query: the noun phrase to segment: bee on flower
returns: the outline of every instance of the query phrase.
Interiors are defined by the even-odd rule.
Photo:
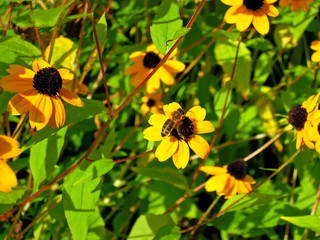
[[[134,64],[125,70],[124,74],[129,75],[133,74],[130,80],[130,82],[133,87],[137,87],[153,70],[157,65],[164,57],[156,48],[154,44],[150,44],[146,49],[146,53],[138,51],[132,53],[129,57],[134,63]],[[146,83],[146,90],[148,94],[153,94],[157,92],[160,87],[160,80],[166,85],[174,85],[174,78],[171,73],[177,73],[182,72],[185,68],[185,64],[177,60],[173,59],[177,52],[176,48],[171,54],[168,59]]]
[[[164,114],[154,114],[150,117],[149,122],[152,126],[144,130],[144,138],[150,141],[161,141],[155,153],[155,155],[160,162],[165,161],[172,156],[173,162],[178,169],[186,167],[189,161],[190,155],[189,147],[202,159],[206,157],[210,152],[210,147],[206,140],[197,134],[200,134],[213,132],[215,129],[212,123],[204,120],[206,115],[206,110],[199,106],[195,106],[185,113],[184,109],[177,103],[174,102],[163,106]]]
[[[16,157],[21,153],[21,151],[19,147],[19,141],[18,143],[15,139],[2,135],[0,135],[0,192],[7,192],[7,193],[11,192],[11,188],[17,186],[18,182],[16,176],[14,172],[11,168],[4,160],[4,159],[8,159]]]
[[[255,184],[255,180],[251,176],[247,175],[246,161],[239,159],[232,162],[228,165],[222,167],[210,166],[204,166],[199,169],[204,172],[213,176],[208,179],[205,185],[206,191],[210,192],[215,191],[219,195],[224,195],[225,198],[228,199],[236,195],[236,194],[247,193],[252,190],[252,184]]]
[[[68,103],[78,107],[83,107],[84,105],[81,99],[74,93],[63,86],[73,81],[73,75],[68,69],[56,69],[43,60],[34,60],[32,64],[33,71],[22,66],[13,64],[6,70],[10,75],[3,77],[0,81],[0,86],[4,88],[5,90],[18,93],[9,101],[8,110],[13,115],[21,115],[29,112],[29,120],[30,124],[33,129],[40,130],[48,124],[53,128],[58,128],[64,125],[66,115],[64,105],[60,98],[61,98]]]
[[[272,4],[278,0],[221,0],[225,4],[231,7],[227,11],[224,17],[226,22],[232,24],[236,24],[237,29],[240,31],[245,31],[252,23],[254,27],[259,33],[264,35],[269,32],[270,24],[267,15],[272,17],[276,17],[279,15],[279,11]]]
[[[313,150],[315,147],[312,139],[314,139],[314,135],[309,133],[315,129],[312,127],[312,123],[320,119],[320,112],[318,108],[320,93],[316,94],[318,95],[313,95],[309,97],[306,101],[304,101],[302,105],[298,105],[290,109],[288,116],[288,122],[295,128],[297,133],[296,142],[296,150],[300,149],[304,145]]]

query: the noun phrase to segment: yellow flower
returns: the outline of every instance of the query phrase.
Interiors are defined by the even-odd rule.
[[[320,118],[316,120],[312,122],[311,121],[310,127],[306,129],[308,138],[310,141],[315,142],[315,148],[318,153],[320,153]],[[310,114],[318,114],[319,110],[317,110]]]
[[[288,7],[286,6],[291,5],[291,11],[296,12],[301,8],[306,12],[309,10],[309,6],[308,3],[312,3],[314,1],[312,0],[280,0],[279,5],[282,7]]]
[[[225,5],[231,6],[225,14],[224,18],[227,23],[236,24],[236,26],[239,31],[243,31],[247,29],[250,25],[252,23],[255,29],[261,34],[267,34],[269,31],[269,21],[267,15],[272,17],[276,17],[279,15],[279,11],[272,4],[278,0],[221,0]]]
[[[143,115],[147,115],[149,112],[150,111],[153,113],[159,113],[162,111],[163,103],[164,102],[160,101],[162,97],[162,94],[160,93],[156,94],[150,94],[146,96],[143,96],[142,99],[143,104],[141,106],[142,112],[143,110]]]
[[[314,149],[314,144],[310,139],[307,134],[312,126],[312,122],[317,121],[320,117],[320,111],[316,111],[318,110],[318,104],[320,96],[320,93],[316,94],[318,95],[313,95],[306,100],[308,101],[304,101],[302,105],[298,105],[290,109],[289,113],[288,114],[288,122],[296,129],[297,133],[296,145],[296,149],[300,149],[304,144],[310,149]]]
[[[9,101],[8,110],[13,115],[21,115],[29,112],[29,120],[30,124],[33,129],[40,130],[48,124],[54,128],[60,127],[64,124],[66,116],[64,106],[59,97],[68,103],[82,108],[84,105],[81,99],[75,94],[62,86],[70,82],[73,80],[73,74],[66,69],[56,69],[52,67],[46,62],[42,60],[34,60],[32,65],[33,71],[22,66],[16,65],[10,65],[10,68],[6,70],[10,75],[3,77],[0,81],[0,86],[9,91],[18,93]]]
[[[314,62],[320,62],[320,40],[315,40],[317,41],[313,41],[311,44],[311,50],[312,48],[315,52],[312,54],[311,59]]]
[[[3,192],[11,192],[11,187],[15,187],[18,184],[16,176],[14,172],[6,162],[1,159],[7,159],[12,158],[18,156],[21,152],[20,147],[19,149],[19,144],[16,140],[6,136],[1,135],[0,138],[0,191]]]
[[[156,48],[154,44],[148,46],[145,53],[138,51],[132,53],[129,57],[134,63],[134,64],[125,70],[124,74],[127,75],[133,74],[130,80],[130,82],[133,87],[137,87],[152,71],[161,60],[164,57]],[[185,69],[185,65],[181,62],[173,59],[177,52],[176,48],[169,57],[169,58],[147,82],[146,87],[147,93],[152,94],[156,92],[160,87],[160,80],[167,85],[174,85],[174,79],[171,73],[177,73],[182,71]]]
[[[204,166],[199,169],[206,173],[214,176],[212,177],[206,182],[205,187],[208,192],[216,191],[218,195],[225,195],[225,198],[228,199],[234,196],[238,193],[249,193],[252,189],[251,184],[255,184],[255,180],[251,176],[247,175],[246,164],[241,158],[232,162],[227,166],[220,167],[212,166]]]
[[[165,161],[172,156],[173,162],[177,168],[185,168],[189,161],[190,156],[189,147],[201,158],[205,158],[210,152],[210,147],[206,140],[197,134],[208,133],[213,132],[215,129],[211,122],[207,121],[204,121],[207,111],[199,106],[192,107],[184,116],[184,111],[178,103],[174,102],[163,106],[164,114],[154,114],[150,117],[149,122],[152,126],[148,128],[144,131],[144,138],[151,141],[162,141],[156,150],[155,155],[160,162]],[[167,122],[172,122],[176,122],[176,123],[171,130]],[[176,119],[180,117],[180,121]],[[178,111],[180,114],[176,115]]]

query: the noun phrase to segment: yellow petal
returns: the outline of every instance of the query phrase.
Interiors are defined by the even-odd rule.
[[[266,2],[264,3],[270,4],[274,3],[278,0],[263,0]]]
[[[233,6],[229,8],[225,14],[224,18],[227,23],[231,23],[232,24],[237,22],[238,16],[238,11],[241,7],[243,5],[238,5],[240,6]]]
[[[311,99],[309,106],[308,104],[306,108],[308,113],[312,111],[317,108],[318,108],[319,101],[320,95],[320,91],[315,97],[311,98],[308,99]]]
[[[303,143],[302,142],[302,131],[297,131],[296,142],[296,148],[298,151],[301,147]]]
[[[206,116],[206,110],[203,108],[199,106],[194,106],[196,107],[192,107],[186,114],[186,116],[187,116],[191,119],[196,119],[194,120],[200,121],[204,120]]]
[[[33,79],[34,75],[35,75],[34,71],[31,70],[22,66],[14,64],[13,64],[8,67],[10,68],[6,70],[10,75],[14,75],[19,77],[22,78],[26,78]]]
[[[47,67],[51,67],[51,65],[45,61],[43,60],[34,60],[32,64],[32,66],[33,70],[37,73],[40,70]]]
[[[179,140],[178,143],[178,147],[176,151],[173,155],[173,160],[174,164],[178,170],[179,169],[181,168],[183,169],[186,167],[189,161],[190,156],[190,152],[189,148],[187,144],[184,140]]]
[[[168,118],[163,114],[153,114],[150,118],[148,122],[151,125],[159,127],[157,128],[162,128],[165,122]]]
[[[264,13],[272,17],[277,17],[279,15],[279,11],[278,10],[275,6],[267,4],[265,4],[262,7],[262,11],[263,9]]]
[[[188,141],[189,145],[194,152],[201,158],[204,159],[210,152],[210,147],[206,140],[200,136],[198,135],[192,135],[190,139],[188,139]]]
[[[247,175],[246,176],[243,180],[244,181],[245,181],[251,184],[255,184],[256,182],[251,176]]]
[[[0,80],[0,86],[4,88],[5,90],[13,92],[22,92],[27,91],[33,89],[33,78],[22,78],[17,75],[10,75],[6,76],[1,79]]]
[[[150,109],[147,105],[147,103],[146,105],[145,103],[141,105],[141,109],[143,113],[143,115],[147,115],[149,113]]]
[[[61,100],[57,97],[51,97],[53,108],[52,115],[49,121],[49,125],[53,128],[59,128],[63,126],[65,122],[66,116],[65,109],[63,104]]]
[[[236,182],[235,178],[229,178],[231,179],[231,183],[229,187],[228,191],[224,192],[225,196],[223,196],[227,199],[228,199],[236,195],[237,193],[237,180]]]
[[[228,174],[219,174],[221,175],[214,176],[209,179],[206,183],[205,185],[206,191],[210,192],[213,191],[221,192],[224,188],[228,179],[229,179],[230,175]]]
[[[162,127],[159,127],[153,126],[151,127],[150,127],[144,130],[143,135],[144,133],[144,138],[150,141],[160,141],[165,138],[161,136],[161,131]]]
[[[252,10],[247,9],[246,6],[242,5],[238,10],[237,13],[237,17],[236,26],[239,31],[243,31],[247,29],[250,25],[252,22],[253,18],[253,14]]]
[[[284,7],[288,6],[291,2],[291,0],[280,0],[279,5],[284,8]]]
[[[195,121],[194,123],[193,121],[194,131],[194,132],[199,134],[208,133],[215,131],[215,129],[212,123],[208,121]]]
[[[159,51],[158,50],[154,44],[151,44],[147,47],[146,52],[154,52],[154,53],[159,55]]]
[[[65,88],[63,88],[60,90],[60,94],[59,94],[63,100],[72,105],[79,107],[84,107],[84,103],[82,101],[79,96],[76,95],[76,94],[69,90]]]
[[[26,91],[25,92],[16,94],[9,102],[8,105],[8,111],[11,112],[12,115],[20,115],[29,112],[32,106],[33,99],[39,94],[33,89]]]
[[[203,166],[199,169],[202,171],[208,174],[213,175],[218,175],[222,174],[227,173],[227,169],[225,167],[209,166]]]
[[[4,184],[0,183],[0,192],[4,192],[9,193],[11,192],[11,187],[8,186]]]
[[[138,73],[142,68],[141,64],[137,63],[135,63],[135,64],[131,66],[126,69],[125,68],[124,75],[130,75],[136,73]]]
[[[17,179],[15,174],[8,164],[6,163],[2,160],[0,160],[0,185],[2,185],[1,191],[9,192],[11,191],[11,187],[14,187],[18,184]]]
[[[243,0],[221,0],[221,2],[222,2],[226,5],[230,6],[241,5],[243,4]]]
[[[314,146],[313,142],[310,141],[307,135],[307,131],[304,129],[302,131],[303,141],[306,146],[311,149],[314,149],[315,146]],[[306,121],[305,126],[311,123],[307,122]],[[308,127],[310,126],[306,127],[305,128],[310,128]]]
[[[318,153],[320,153],[320,141],[318,140],[315,144],[315,148]]]
[[[158,159],[161,162],[166,160],[172,156],[176,151],[178,147],[178,141],[175,137],[171,136],[169,137],[164,138],[158,147],[155,153],[155,155]]]
[[[38,94],[34,99],[33,103],[30,110],[29,116],[29,120],[31,127],[37,129],[35,130],[40,130],[47,125],[47,124],[51,117],[53,108],[51,99],[49,96],[42,94]]]
[[[267,34],[269,31],[270,26],[268,18],[265,13],[261,10],[259,10],[254,12],[253,23],[253,25],[258,32],[263,35]]]
[[[161,81],[163,82],[167,85],[173,85],[174,83],[174,79],[171,73],[166,70],[166,68],[162,67],[160,67],[157,72],[156,74],[160,77]]]
[[[21,152],[21,151],[19,147],[19,142],[12,138],[8,137],[4,135],[1,135],[0,138],[0,159],[7,159],[12,158],[18,156]]]
[[[236,192],[235,186],[236,182],[235,178],[231,176],[229,176],[229,177],[225,183],[224,187],[221,191],[217,190],[217,194],[220,195],[225,195],[225,198],[231,197],[231,194],[235,192]]]
[[[241,180],[237,180],[237,189],[238,193],[247,193],[251,191],[252,189],[251,185],[247,182],[245,182]]]
[[[167,60],[164,64],[163,66],[171,73],[177,73],[182,72],[185,68],[185,64],[177,60]]]
[[[314,62],[320,62],[320,51],[316,51],[318,52],[314,52],[311,56],[311,60]]]
[[[136,63],[137,62],[143,62],[143,59],[146,54],[140,51],[135,51],[137,52],[132,52],[134,53],[130,54],[129,59]]]
[[[139,72],[133,75],[130,80],[130,84],[134,87],[138,87],[149,74],[152,70],[145,68],[141,69],[140,68]],[[159,88],[160,86],[160,78],[159,80]],[[153,75],[152,79],[154,77]]]
[[[65,69],[59,69],[56,71],[58,71],[63,81],[63,84],[67,84],[73,81],[74,75],[74,74],[69,71],[71,70]]]
[[[160,78],[158,74],[153,75],[147,82],[146,85],[146,89],[148,94],[153,94],[157,92],[160,87]]]
[[[311,45],[311,49],[315,50],[316,51],[320,51],[320,41],[318,40],[316,40],[312,42]]]

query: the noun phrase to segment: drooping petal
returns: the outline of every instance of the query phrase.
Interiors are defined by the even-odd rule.
[[[189,144],[191,148],[200,158],[204,159],[210,152],[210,147],[206,140],[202,137],[198,135],[192,135],[188,141]]]
[[[302,140],[302,131],[297,131],[296,142],[296,148],[298,151],[301,147],[303,143]]]
[[[320,91],[317,95],[312,98],[310,98],[307,100],[311,99],[309,106],[308,104],[306,108],[308,113],[314,110],[318,105],[319,103],[320,93]]]
[[[236,26],[239,31],[243,31],[247,29],[250,25],[252,23],[253,17],[253,11],[246,8],[247,7],[243,5],[238,9],[237,14],[237,19]]]
[[[194,129],[194,133],[202,134],[205,133],[210,133],[214,131],[215,131],[215,129],[212,123],[208,121],[197,121],[193,122]]]
[[[254,12],[253,23],[253,25],[258,32],[263,35],[267,34],[269,31],[270,26],[268,18],[265,13],[261,10],[259,10]]]
[[[225,192],[225,199],[229,199],[237,194],[237,183],[236,179],[232,178],[233,179],[230,188],[229,186],[229,191]]]
[[[9,69],[5,70],[11,75],[15,75],[21,78],[29,78],[33,79],[34,75],[35,75],[34,71],[31,70],[22,66],[14,64],[13,64],[9,66]]]
[[[162,67],[160,67],[157,72],[156,74],[160,77],[161,81],[163,82],[167,85],[173,85],[174,83],[174,79],[171,73],[166,70],[166,68]]]
[[[203,166],[199,169],[202,171],[208,174],[213,175],[218,175],[222,174],[227,173],[227,169],[225,167],[209,166]]]
[[[251,185],[247,182],[241,181],[242,180],[237,180],[237,185],[238,193],[247,193],[251,191],[252,189]]]
[[[225,14],[224,18],[226,22],[232,24],[237,22],[238,16],[238,10],[240,9],[241,5],[237,6],[233,6],[229,8]]]
[[[65,109],[63,104],[61,100],[57,97],[51,97],[53,108],[52,115],[49,121],[49,125],[53,128],[59,128],[63,126],[65,122],[66,116]]]
[[[311,49],[316,51],[320,51],[320,40],[316,40],[312,42],[311,45]]]
[[[214,191],[221,192],[224,188],[228,179],[230,176],[230,175],[226,173],[227,174],[222,174],[211,177],[206,183],[205,186],[206,191],[210,192]]]
[[[318,153],[320,153],[320,141],[318,140],[315,144],[315,148]]]
[[[313,148],[315,147],[313,142],[310,141],[308,136],[307,134],[307,130],[305,130],[311,127],[307,125],[309,125],[311,124],[307,121],[305,124],[305,128],[307,128],[302,130],[303,141],[306,146],[311,149],[315,149]]]
[[[21,152],[21,151],[19,147],[19,142],[12,138],[4,135],[0,135],[0,159],[7,159],[12,158],[18,156]]]
[[[166,116],[172,119],[172,113],[178,109],[182,109],[182,107],[176,102],[172,102],[172,103],[164,105],[163,108],[163,110]]]
[[[153,75],[147,82],[146,85],[146,90],[148,94],[153,94],[157,92],[160,87],[160,78],[158,74]]]
[[[225,184],[223,189],[220,191],[217,190],[217,194],[220,195],[225,195],[226,198],[230,197],[232,197],[228,195],[233,192],[234,192],[235,185],[236,181],[234,177],[230,176],[227,180]]]
[[[142,69],[139,63],[136,63],[134,64],[126,69],[125,68],[124,75],[130,75],[136,73],[137,73]]]
[[[138,87],[149,74],[152,70],[145,68],[142,69],[137,73],[132,76],[130,80],[130,84],[134,87]],[[159,80],[159,86],[160,84],[160,78]],[[152,78],[155,77],[154,75]]]
[[[185,68],[185,64],[177,60],[167,60],[164,64],[163,66],[171,73],[177,73],[182,72]]]
[[[71,91],[65,88],[62,88],[60,91],[60,95],[63,100],[72,105],[79,107],[84,107],[84,103],[82,101],[80,97]]]
[[[155,153],[155,155],[158,159],[161,162],[166,160],[172,156],[176,151],[178,147],[178,141],[175,137],[171,136],[169,137],[164,138],[158,147]]]
[[[31,106],[29,116],[29,120],[31,127],[37,129],[35,130],[40,130],[47,125],[51,117],[53,108],[51,99],[49,96],[42,94],[38,94],[34,99]]]
[[[275,6],[267,4],[265,4],[262,7],[262,11],[263,9],[264,13],[272,17],[277,17],[279,15],[279,11],[278,10]]]
[[[11,112],[12,115],[20,115],[29,112],[32,106],[33,99],[39,94],[33,89],[20,93],[17,94],[9,101],[8,106],[8,111]]]
[[[7,163],[2,160],[0,160],[0,191],[7,192],[11,192],[11,187],[15,187],[18,184],[17,179],[15,174],[11,168]]]
[[[246,176],[243,180],[244,181],[245,181],[251,184],[255,184],[256,182],[251,176],[247,175]]]
[[[314,52],[311,56],[311,60],[314,62],[320,62],[320,51],[316,51],[318,52]]]
[[[203,108],[199,106],[194,106],[196,107],[192,107],[186,114],[186,116],[190,118],[190,119],[194,119],[198,121],[201,121],[205,119],[206,115],[206,110]]]
[[[43,60],[34,60],[32,64],[32,66],[33,70],[37,73],[40,70],[47,67],[51,67],[51,65],[45,61]]]
[[[173,160],[174,164],[178,170],[179,169],[181,168],[183,169],[186,167],[189,161],[190,157],[190,152],[189,148],[187,144],[184,140],[178,140],[178,147],[176,151],[173,155]]]
[[[159,127],[157,128],[162,128],[162,127],[167,119],[169,119],[163,114],[153,114],[150,118],[148,122],[151,125]]]
[[[161,136],[161,127],[151,126],[144,130],[143,135],[144,133],[144,138],[150,141],[160,141],[164,139],[165,138]]]
[[[6,76],[1,79],[0,80],[0,86],[4,88],[5,90],[13,92],[22,92],[27,91],[33,89],[33,78],[21,78],[20,76],[16,75],[9,75],[7,76]]]
[[[71,70],[65,69],[59,69],[56,71],[58,71],[63,81],[63,84],[67,84],[73,81],[74,75],[74,74],[69,71]]]

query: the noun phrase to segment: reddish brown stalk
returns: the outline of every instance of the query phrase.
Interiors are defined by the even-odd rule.
[[[320,184],[318,190],[316,197],[316,198],[311,214],[311,216],[315,215],[317,209],[319,204],[320,196]],[[306,232],[304,236],[303,240],[307,240],[310,229],[309,228],[305,230],[307,231]]]
[[[173,51],[178,45],[184,37],[186,35],[184,35],[180,37],[167,53],[164,57],[157,65],[153,70],[139,85],[127,98],[119,107],[113,114],[112,116],[115,117],[124,107],[132,98],[145,84],[155,73],[162,65],[166,62],[170,55]],[[191,27],[198,16],[206,1],[207,0],[202,0],[192,17],[186,26],[187,28],[191,28]]]
[[[15,3],[10,3],[9,8],[9,14],[7,23],[3,33],[4,38],[6,35],[7,30],[8,30],[11,18],[12,11],[13,9],[13,4]]]
[[[72,85],[73,92],[76,88],[76,83],[77,83],[76,79],[78,68],[79,68],[80,60],[81,51],[83,39],[85,33],[84,30],[86,19],[86,15],[83,19],[80,32],[79,39],[79,44],[77,56],[76,64],[74,72],[73,87]],[[86,4],[85,3],[84,10],[84,14],[87,14],[88,9],[88,5]]]
[[[187,193],[175,202],[172,206],[168,208],[164,214],[166,214],[173,210],[174,208],[178,206],[186,199],[191,195],[196,192],[203,188],[205,185],[205,183],[202,184],[195,188],[191,191]]]
[[[112,112],[110,99],[109,92],[108,88],[107,81],[103,64],[103,60],[102,59],[100,46],[98,41],[98,37],[96,29],[96,27],[94,19],[92,12],[92,10],[90,0],[87,0],[88,7],[89,9],[89,13],[91,13],[91,20],[94,34],[95,38],[95,43],[98,53],[98,54],[100,65],[101,70],[104,82],[104,85],[107,99],[108,103],[108,108],[110,116],[112,115]]]
[[[113,0],[109,0],[107,8],[105,14],[105,18],[107,21],[107,17],[109,13],[111,7],[112,1]]]
[[[137,155],[132,157],[127,158],[118,160],[115,160],[112,162],[117,163],[123,162],[129,160],[130,160],[141,157],[142,156],[146,155],[152,152],[154,152],[157,150],[155,149],[148,151]]]
[[[300,152],[301,151],[297,151],[284,163],[274,172],[267,178],[265,179],[254,187],[251,191],[247,193],[237,200],[230,205],[226,208],[205,221],[198,225],[193,226],[187,229],[180,231],[183,233],[190,231],[191,231],[195,228],[203,225],[219,217],[225,213],[234,206],[238,203],[243,199],[255,191],[266,182],[276,175],[277,174],[291,162]]]
[[[36,35],[40,50],[41,51],[42,59],[45,60],[45,56],[44,51],[41,40],[39,32],[35,25],[35,22],[34,24],[34,28]],[[33,13],[32,1],[31,3],[30,1],[30,11]]]
[[[231,91],[231,87],[229,87],[227,93],[221,116],[220,119],[219,124],[212,141],[210,145],[210,149],[212,149],[214,144],[216,140],[221,127],[222,123],[224,119],[224,115],[226,110],[227,104],[228,99]],[[233,81],[236,65],[238,58],[239,51],[240,45],[242,39],[242,35],[240,35],[240,36],[237,48],[236,53],[235,59],[230,79],[230,81]],[[190,186],[191,187],[195,181],[198,175],[199,175],[200,169],[203,165],[209,154],[202,160],[193,178],[192,182]]]

